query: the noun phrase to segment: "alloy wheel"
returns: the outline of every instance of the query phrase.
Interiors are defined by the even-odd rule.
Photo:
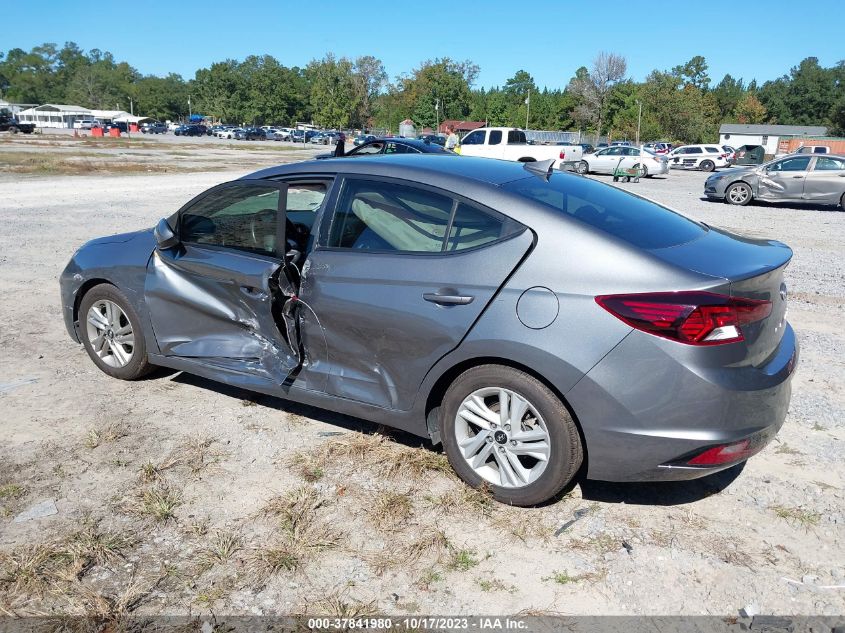
[[[738,186],[731,187],[727,193],[731,203],[741,205],[746,202],[750,194],[750,190],[747,186],[737,185]]]
[[[486,481],[505,488],[518,488],[526,486],[537,480],[546,469],[550,456],[550,437],[546,424],[537,410],[526,398],[508,388],[486,387],[475,391],[465,398],[458,409],[455,421],[455,434],[459,449],[464,459],[475,472]]]
[[[90,308],[86,317],[88,338],[93,351],[106,365],[116,368],[125,367],[132,359],[135,347],[135,341],[132,325],[127,316],[117,303],[106,299],[102,299],[94,303]]]

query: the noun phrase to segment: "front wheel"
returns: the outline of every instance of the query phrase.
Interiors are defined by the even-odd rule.
[[[709,160],[705,160],[700,163],[700,169],[706,172],[711,172],[715,170],[715,163]]]
[[[844,193],[840,200],[840,209],[841,211],[845,211],[845,195]]]
[[[79,309],[81,323],[80,332],[83,344],[92,361],[105,373],[113,377],[125,380],[135,380],[149,373],[155,368],[148,362],[143,332],[140,326],[141,321],[128,299],[115,287],[109,284],[100,284],[89,290],[82,299]]]
[[[578,163],[576,167],[576,171],[578,174],[585,175],[589,173],[589,166],[587,162],[582,160]]]
[[[747,183],[741,182],[730,185],[727,189],[725,195],[725,199],[729,204],[743,206],[748,205],[752,198],[752,192],[750,187]]]
[[[583,461],[583,451],[578,431],[566,407],[546,385],[527,373],[501,365],[483,365],[468,370],[459,376],[447,391],[443,401],[441,434],[448,459],[459,477],[475,489],[486,486],[497,501],[518,506],[534,506],[555,497],[573,480]]]

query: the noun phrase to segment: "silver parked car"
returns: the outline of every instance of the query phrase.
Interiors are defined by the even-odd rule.
[[[584,155],[583,159],[576,165],[576,171],[581,174],[596,173],[612,174],[618,169],[641,169],[644,177],[668,174],[669,170],[668,159],[663,155],[659,155],[646,149],[642,158],[640,148],[620,145],[615,145],[597,151],[593,153]]]
[[[746,205],[754,199],[758,200],[838,205],[845,212],[845,156],[797,154],[776,159],[762,165],[730,169],[709,177],[705,183],[704,193],[709,198],[722,200],[735,205]]]
[[[603,183],[551,169],[551,165],[420,154],[399,154],[293,163],[260,171],[201,193],[151,229],[96,239],[78,249],[61,275],[62,312],[70,337],[83,345],[94,364],[110,376],[133,381],[161,365],[243,388],[375,421],[442,444],[453,468],[470,486],[485,486],[505,504],[534,505],[555,497],[578,475],[612,481],[676,480],[700,477],[745,461],[772,440],[786,415],[798,352],[795,334],[787,321],[783,273],[793,254],[784,243],[735,236]]]

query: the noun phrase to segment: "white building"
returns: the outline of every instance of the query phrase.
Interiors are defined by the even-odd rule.
[[[75,120],[84,118],[89,119],[94,118],[91,110],[79,106],[71,105],[43,104],[19,112],[18,117],[21,122],[33,123],[40,128],[73,128],[73,124]]]
[[[721,145],[727,145],[738,148],[744,145],[764,145],[766,155],[777,155],[780,140],[798,137],[827,136],[827,128],[823,126],[801,126],[758,124],[721,124],[719,132]]]

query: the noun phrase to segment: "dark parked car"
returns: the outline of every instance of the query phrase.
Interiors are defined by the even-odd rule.
[[[141,132],[147,134],[167,134],[167,128],[166,124],[159,122],[155,122],[153,123],[148,123],[141,126]]]
[[[793,254],[782,242],[734,236],[607,185],[572,174],[548,171],[547,166],[467,157],[450,159],[420,154],[294,163],[266,169],[203,192],[151,229],[96,239],[79,248],[61,275],[62,310],[68,332],[107,375],[132,381],[161,365],[247,389],[371,420],[441,443],[454,470],[472,486],[488,488],[499,501],[530,506],[554,497],[584,468],[587,477],[614,481],[691,480],[740,463],[761,450],[777,434],[786,414],[798,351],[794,332],[787,321],[783,273]],[[190,424],[190,411],[174,411]]]
[[[580,143],[578,144],[582,149],[584,154],[587,154],[592,153],[595,151],[595,147],[591,144],[587,143]]]
[[[244,129],[235,137],[242,140],[266,140],[266,135],[264,130],[260,128],[256,127],[249,127]]]
[[[427,142],[436,144],[441,146],[445,146],[446,138],[442,136],[433,134],[429,134],[425,135],[420,135],[417,140],[427,141]]]
[[[371,141],[358,146],[346,153],[345,157],[373,156],[383,154],[418,154],[422,153],[429,154],[457,155],[438,144],[416,139],[394,138],[384,138]],[[317,159],[331,158],[335,154],[325,154],[316,156]]]
[[[353,145],[358,146],[362,144],[376,139],[375,135],[365,134],[356,136],[353,140]]]
[[[845,156],[801,154],[796,154],[774,160],[757,167],[753,166],[725,170],[708,178],[705,184],[704,194],[711,199],[719,199],[733,205],[748,205],[753,199],[777,202],[791,202],[827,205],[837,205],[845,212]]]
[[[183,125],[177,128],[173,133],[177,136],[206,136],[206,126],[202,125],[190,124],[192,125]]]
[[[0,132],[8,132],[12,134],[16,134],[19,132],[26,134],[31,134],[35,128],[35,124],[31,123],[22,123],[8,110],[4,109],[0,111]]]

